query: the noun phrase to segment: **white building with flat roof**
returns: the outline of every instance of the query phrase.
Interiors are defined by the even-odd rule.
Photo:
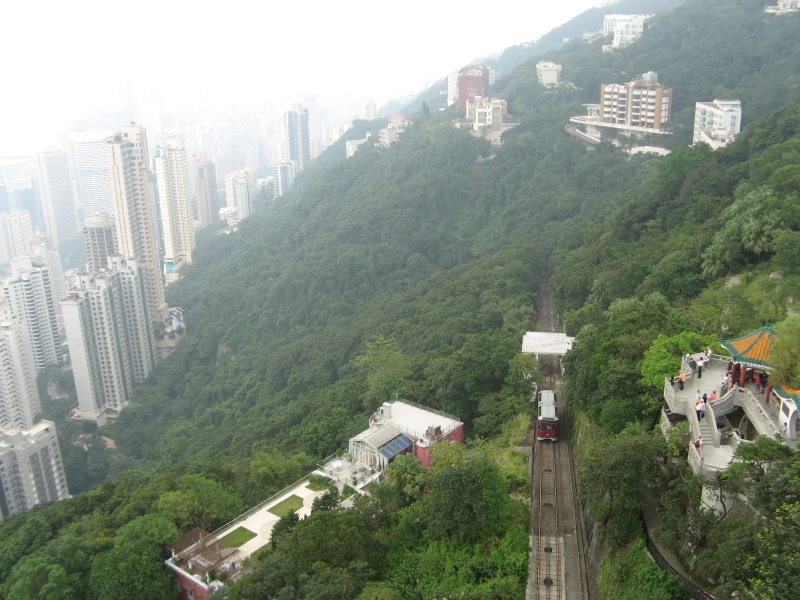
[[[438,442],[447,441],[463,442],[463,423],[455,416],[408,401],[385,402],[370,419],[368,429],[349,440],[349,453],[354,461],[375,469],[383,470],[399,455],[408,453],[421,461],[424,468],[432,465],[431,447]]]
[[[365,139],[349,140],[345,142],[346,158],[351,158],[359,147],[366,142],[368,138],[363,138]]]
[[[0,427],[0,520],[12,515],[26,511],[37,505],[70,498],[54,422],[43,420],[35,425],[25,428],[7,425]]]
[[[706,142],[715,149],[723,147],[735,139],[741,128],[742,109],[740,100],[726,100],[716,99],[712,102],[696,102],[693,143]]]
[[[555,86],[561,84],[561,77],[562,65],[554,63],[550,61],[543,60],[538,62],[536,67],[537,71],[537,77],[540,84],[547,86]]]
[[[765,6],[765,12],[771,14],[791,14],[800,11],[800,0],[779,0],[776,5],[769,5]]]
[[[613,33],[613,39],[611,45],[602,47],[604,51],[609,51],[614,49],[626,47],[636,42],[647,28],[649,19],[654,15],[633,15],[614,14],[605,16],[603,31],[607,34]]]
[[[237,208],[238,223],[253,213],[253,203],[258,191],[257,177],[255,170],[242,170],[228,174],[225,178],[226,200],[228,208]]]

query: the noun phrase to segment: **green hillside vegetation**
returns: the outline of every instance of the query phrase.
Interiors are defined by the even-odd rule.
[[[509,450],[527,429],[528,379],[537,365],[519,352],[522,333],[534,324],[541,277],[549,276],[566,330],[579,338],[566,360],[566,392],[590,432],[582,442],[578,486],[613,550],[608,565],[634,557],[642,568],[602,580],[608,593],[646,581],[663,597],[674,597],[674,582],[639,563],[639,496],[646,491],[660,500],[664,539],[720,597],[781,598],[800,570],[795,537],[779,533],[798,529],[797,455],[762,445],[719,485],[744,490],[755,500],[718,524],[700,504],[700,487],[684,462],[689,439],[650,432],[662,400],[659,378],[668,375],[685,347],[743,333],[770,319],[800,344],[788,312],[800,286],[797,182],[800,160],[800,97],[797,33],[800,15],[769,19],[758,1],[693,0],[657,17],[652,30],[629,49],[602,55],[599,46],[574,42],[548,55],[580,89],[546,90],[537,84],[533,63],[523,64],[496,86],[522,124],[507,133],[499,150],[450,123],[454,110],[417,115],[403,138],[389,149],[363,146],[346,161],[341,142],[304,173],[291,193],[246,220],[238,232],[200,242],[184,278],[168,288],[170,304],[185,308],[188,334],[171,357],[161,363],[115,423],[98,431],[116,441],[118,450],[104,454],[96,433],[58,424],[71,489],[86,494],[3,521],[0,530],[0,598],[111,598],[129,573],[153,588],[136,588],[139,597],[169,597],[169,585],[158,563],[163,542],[198,525],[212,529],[306,474],[318,460],[344,447],[381,403],[397,395],[462,417],[474,451],[448,458],[398,491],[390,480],[354,512],[333,511],[292,526],[251,577],[230,589],[231,598],[246,596],[262,585],[266,596],[310,597],[326,585],[348,597],[521,597],[527,565],[527,515],[513,496],[526,495],[525,465]],[[606,142],[590,152],[563,132],[569,116],[584,113],[581,102],[596,101],[600,82],[623,81],[649,69],[676,92],[675,151],[666,158],[628,154]],[[685,147],[693,102],[732,94],[743,100],[747,131],[722,151]],[[452,502],[455,482],[486,483],[487,494],[462,494],[461,502],[483,502],[480,518]],[[329,552],[315,565],[303,553],[311,541]],[[779,481],[762,471],[766,459],[787,475]],[[787,350],[784,372],[798,372],[796,356]],[[380,125],[358,122],[353,139]],[[350,532],[357,544],[338,546],[341,531]],[[86,452],[72,443],[91,432]],[[474,535],[462,526],[472,519],[480,526]],[[63,415],[63,406],[51,405],[48,414]],[[503,437],[489,446],[477,440]]]

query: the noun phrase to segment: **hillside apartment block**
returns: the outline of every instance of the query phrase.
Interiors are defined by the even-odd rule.
[[[655,133],[662,134],[669,133],[662,129],[663,124],[671,119],[672,105],[672,88],[664,88],[659,84],[657,73],[651,71],[644,74],[635,80],[624,84],[602,84],[600,92],[601,103],[584,105],[587,109],[588,115],[572,117],[570,121],[584,126],[586,135],[599,141],[601,127],[619,130],[626,135]]]

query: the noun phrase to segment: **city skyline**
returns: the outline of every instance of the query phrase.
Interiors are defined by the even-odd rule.
[[[217,12],[193,10],[184,0],[156,4],[146,0],[133,11],[91,0],[66,5],[49,1],[10,5],[6,21],[15,24],[0,40],[0,53],[12,58],[4,68],[4,80],[10,89],[25,92],[5,94],[0,103],[0,157],[31,155],[59,142],[75,121],[105,111],[134,106],[146,113],[155,99],[167,112],[189,111],[196,115],[268,108],[280,113],[309,93],[318,95],[320,106],[363,106],[370,98],[380,102],[417,92],[478,57],[494,54],[516,44],[532,41],[587,9],[604,3],[599,0],[583,0],[563,5],[545,7],[520,4],[503,28],[483,28],[473,36],[446,36],[459,16],[455,6],[407,3],[401,16],[395,7],[355,2],[346,5],[311,1],[304,12],[305,20],[299,23],[292,7],[280,4],[256,5],[236,1],[225,6],[225,14],[243,16],[236,27],[222,26]],[[252,56],[253,68],[237,79],[237,86],[200,86],[210,72],[224,73],[231,67],[249,63]],[[136,45],[136,52],[114,51],[133,31],[158,43]],[[197,39],[214,39],[213,47],[197,46]],[[408,44],[408,28],[413,28],[415,43]],[[285,49],[293,46],[292,60],[286,60]],[[163,61],[163,56],[186,57],[177,61]]]

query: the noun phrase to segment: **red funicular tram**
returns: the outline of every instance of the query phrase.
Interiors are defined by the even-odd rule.
[[[558,440],[558,427],[557,404],[556,392],[549,390],[543,390],[539,392],[538,403],[538,409],[536,433],[536,437],[538,441],[549,440],[554,442]]]

